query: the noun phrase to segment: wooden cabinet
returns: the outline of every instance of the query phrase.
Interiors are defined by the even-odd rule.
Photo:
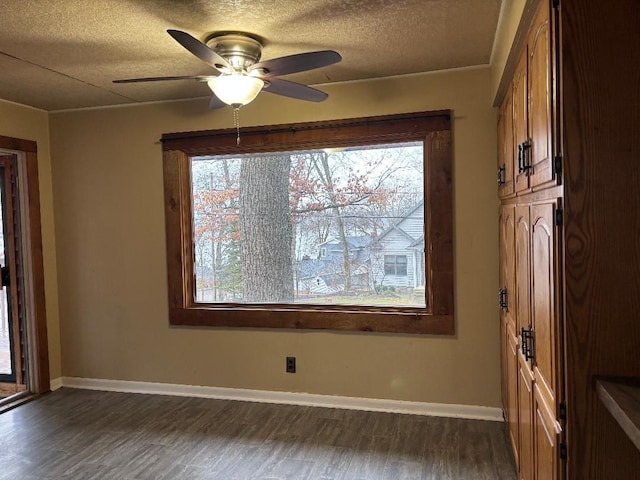
[[[502,398],[520,480],[552,480],[562,478],[558,458],[549,464],[551,456],[558,454],[558,446],[563,434],[559,417],[563,392],[562,383],[561,315],[559,298],[560,280],[560,239],[556,217],[561,215],[554,159],[553,74],[551,3],[543,1],[535,13],[511,81],[499,109],[498,133],[499,197],[504,201],[499,213],[501,334]]]
[[[503,380],[506,398],[507,420],[511,421],[511,412],[515,407],[518,416],[517,425],[509,425],[510,433],[517,432],[518,441],[514,446],[521,480],[532,479],[538,464],[537,448],[541,445],[547,445],[550,441],[537,438],[549,425],[553,425],[556,438],[561,434],[558,418],[562,372],[560,332],[560,315],[557,295],[559,274],[557,264],[559,241],[556,218],[559,213],[557,197],[515,205],[505,205],[501,207],[501,239],[509,238],[507,225],[510,212],[514,212],[515,278],[515,318],[512,323],[516,329],[513,334],[517,352],[517,364],[515,368],[509,364],[509,347],[504,355]],[[514,375],[517,375],[517,406],[511,406],[508,393],[512,387]],[[501,253],[501,272],[508,271],[509,254]],[[541,423],[537,416],[543,414],[545,423]],[[557,447],[558,441],[554,436],[553,449]],[[560,477],[535,477],[552,480]]]
[[[640,215],[640,138],[634,125],[640,125],[640,98],[637,94],[640,75],[640,44],[638,30],[639,0],[620,0],[613,9],[600,2],[569,0],[527,0],[496,100],[499,108],[499,166],[505,163],[503,183],[499,189],[500,286],[508,292],[506,301],[501,294],[500,318],[503,402],[520,480],[634,479],[640,471],[640,453],[601,404],[594,386],[598,376],[640,377]],[[508,160],[512,159],[513,189],[509,187]]]
[[[501,134],[501,151],[510,148],[513,153],[510,167],[515,178],[512,190],[507,175],[509,168],[505,167],[505,182],[500,190],[500,197],[504,198],[513,191],[521,193],[545,187],[556,182],[556,170],[553,151],[553,118],[552,113],[554,76],[553,71],[551,7],[548,2],[541,2],[514,73],[512,82],[501,107],[501,111],[512,106],[511,125],[505,119],[499,127],[499,137]],[[511,138],[506,133],[507,126],[511,127]]]
[[[518,419],[518,385],[517,381],[518,369],[518,339],[516,331],[516,283],[515,274],[516,270],[515,229],[515,207],[511,205],[506,205],[501,208],[499,222],[500,227],[499,242],[500,273],[499,278],[500,283],[501,333],[502,395],[505,418],[508,424],[509,435],[513,450],[516,454],[516,463],[518,463],[517,455],[519,442]]]
[[[529,178],[529,187],[534,189],[547,184],[555,179],[553,160],[552,133],[552,71],[551,64],[552,60],[551,49],[551,7],[548,2],[542,2],[534,19],[527,42],[528,74],[528,129],[529,137],[523,147],[523,167]]]

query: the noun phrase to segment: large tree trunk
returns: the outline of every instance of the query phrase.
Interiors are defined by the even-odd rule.
[[[240,225],[242,252],[241,270],[244,302],[294,302],[293,274],[291,253],[292,231],[289,200],[289,181],[291,162],[288,156],[279,157],[256,157],[243,159],[240,174]]]

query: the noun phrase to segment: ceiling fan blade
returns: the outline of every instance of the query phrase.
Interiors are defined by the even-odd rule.
[[[113,83],[117,83],[121,84],[126,83],[152,82],[161,81],[188,80],[206,81],[213,78],[216,78],[216,75],[198,75],[194,76],[175,76],[153,77],[126,79],[113,80]]]
[[[266,82],[263,91],[302,100],[317,102],[322,102],[329,96],[326,93],[311,87],[301,84],[285,80],[274,78],[269,78],[268,82]]]
[[[331,50],[324,50],[286,56],[268,60],[254,64],[247,70],[265,69],[264,75],[259,75],[263,78],[267,78],[305,71],[330,65],[341,61],[342,58],[339,53]]]
[[[182,31],[170,29],[166,31],[179,43],[186,49],[201,60],[214,68],[219,69],[220,67],[233,68],[227,60],[212,50],[206,45],[187,33]]]
[[[214,110],[212,109],[217,109],[222,108],[227,106],[227,104],[223,102],[214,94],[213,96],[212,94],[209,104],[209,109]]]

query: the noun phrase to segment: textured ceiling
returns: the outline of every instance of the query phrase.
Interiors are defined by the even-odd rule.
[[[112,80],[139,77],[210,74],[213,70],[190,54],[166,33],[167,29],[183,30],[203,41],[215,31],[244,31],[261,37],[264,42],[262,60],[315,50],[332,49],[342,54],[343,62],[322,69],[290,75],[284,79],[312,85],[431,71],[489,63],[500,7],[500,0],[49,0],[2,0],[0,11],[0,98],[47,110],[67,109],[206,96],[210,93],[206,84],[193,81],[179,81],[113,85]]]

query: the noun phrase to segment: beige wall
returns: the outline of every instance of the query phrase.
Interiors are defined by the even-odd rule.
[[[491,70],[492,74],[491,83],[492,98],[496,95],[505,65],[515,37],[516,32],[526,4],[528,0],[503,0],[498,27],[496,33],[491,60]]]
[[[495,173],[496,116],[491,104],[491,70],[487,67],[327,86],[330,99],[322,104],[312,104],[264,94],[240,112],[240,121],[243,126],[285,123],[452,108],[454,112],[457,337],[444,337],[304,331],[180,328],[168,327],[161,147],[158,141],[162,133],[231,127],[233,114],[229,108],[208,112],[207,99],[126,107],[54,113],[50,117],[59,278],[63,376],[71,376],[299,392],[488,406],[499,406],[499,340],[496,295],[498,279]],[[298,373],[293,375],[283,372],[286,355],[298,356]]]
[[[58,378],[61,374],[60,343],[58,305],[54,219],[52,192],[51,167],[49,139],[49,122],[47,112],[0,100],[0,135],[28,140],[37,141],[42,231],[47,323],[49,349],[50,371],[51,378]]]

